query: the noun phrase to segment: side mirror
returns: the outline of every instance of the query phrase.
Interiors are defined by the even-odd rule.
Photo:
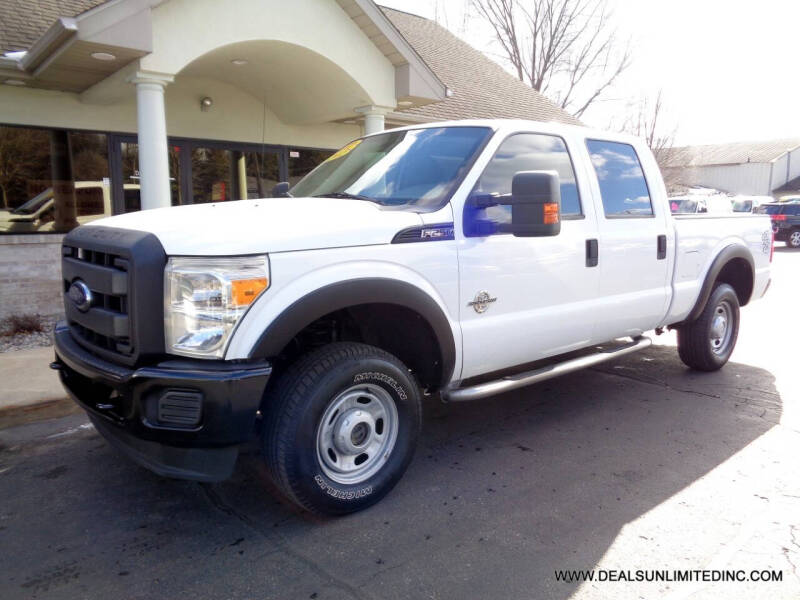
[[[511,197],[502,203],[512,205],[512,221],[509,230],[515,237],[542,237],[559,235],[561,229],[560,206],[561,202],[559,177],[556,171],[523,171],[515,174],[512,181]]]
[[[271,194],[273,198],[282,198],[291,197],[289,193],[290,184],[287,182],[280,182],[275,185],[272,190]]]

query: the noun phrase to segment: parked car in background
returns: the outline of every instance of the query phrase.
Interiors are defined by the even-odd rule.
[[[26,232],[31,223],[43,224],[49,222],[53,217],[53,211],[52,188],[48,188],[20,206],[12,209],[0,210],[0,231],[5,232]]]
[[[756,212],[760,205],[767,203],[775,202],[771,196],[748,196],[740,195],[731,198],[733,212],[738,213],[745,213]]]
[[[712,196],[686,195],[688,196],[678,196],[669,198],[670,210],[672,214],[696,214],[701,213],[724,214],[728,214],[733,212],[733,210],[730,198],[722,195]]]
[[[0,211],[0,233],[32,233],[51,232],[55,231],[55,204],[52,187],[49,187],[17,208]],[[75,181],[76,218],[79,225],[88,223],[95,219],[112,215],[111,205],[110,184],[104,181]],[[139,184],[124,184],[125,191],[134,190],[138,193]]]
[[[777,202],[761,205],[757,211],[759,214],[768,214],[771,218],[775,240],[784,242],[789,246],[793,248],[800,248],[800,201],[788,201],[786,202]]]

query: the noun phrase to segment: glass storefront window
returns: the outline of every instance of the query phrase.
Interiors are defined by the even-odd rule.
[[[224,149],[199,146],[192,149],[191,156],[193,203],[221,202],[231,200],[252,199],[269,197],[272,187],[279,182],[279,160],[277,151],[267,151],[261,152]]]
[[[223,202],[234,199],[232,156],[232,151],[203,147],[192,148],[191,156],[192,172],[192,199],[193,203]]]
[[[107,137],[103,134],[74,132],[18,127],[0,126],[0,190],[2,194],[0,209],[0,234],[65,232],[83,223],[111,214],[111,197]]]
[[[122,142],[120,145],[121,149],[122,175],[124,207],[125,212],[141,210],[139,161],[138,142]],[[180,171],[180,146],[169,145],[168,154],[170,177],[171,202],[172,206],[183,204],[179,177]]]
[[[241,162],[236,163],[239,174],[243,168],[246,180],[247,194],[240,193],[241,198],[254,199],[270,197],[272,188],[280,181],[278,152],[236,152],[237,161],[243,161],[243,167]],[[240,190],[245,181],[240,179]]]
[[[52,222],[52,184],[50,166],[50,139],[47,131],[41,130],[11,127],[0,127],[0,233],[24,233]]]
[[[0,125],[0,233],[16,233],[66,232],[81,224],[119,212],[128,212],[141,210],[141,185],[139,167],[139,147],[134,135],[72,131]],[[217,202],[242,199],[270,198],[274,185],[283,180],[295,183],[332,155],[333,150],[294,149],[272,146],[170,138],[168,154],[172,205]]]

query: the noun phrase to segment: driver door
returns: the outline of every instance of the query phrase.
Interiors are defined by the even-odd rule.
[[[514,133],[502,141],[474,187],[472,194],[509,194],[515,172],[533,170],[556,170],[560,180],[562,225],[560,234],[552,237],[520,237],[493,232],[497,224],[510,222],[510,207],[501,205],[479,210],[467,198],[463,213],[463,236],[458,245],[460,277],[460,317],[463,340],[463,379],[523,364],[590,345],[595,319],[593,307],[599,284],[599,270],[587,256],[588,241],[596,240],[597,230],[590,193],[585,183],[577,177],[565,139],[557,136],[537,133]]]

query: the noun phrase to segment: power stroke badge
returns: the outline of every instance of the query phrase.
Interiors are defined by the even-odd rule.
[[[473,307],[476,312],[480,314],[487,311],[491,303],[493,303],[498,299],[495,297],[491,297],[487,291],[481,291],[475,296],[474,300],[468,303],[468,307],[469,306]]]

